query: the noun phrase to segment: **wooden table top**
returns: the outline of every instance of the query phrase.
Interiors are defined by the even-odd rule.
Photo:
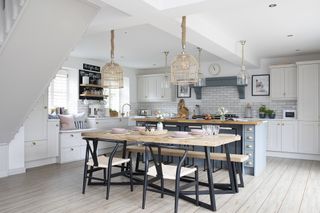
[[[241,137],[238,135],[225,134],[221,134],[210,136],[191,136],[191,135],[187,138],[176,138],[172,137],[173,132],[168,132],[168,134],[162,135],[152,136],[142,135],[136,131],[131,131],[125,134],[113,134],[109,131],[97,131],[95,132],[83,132],[82,135],[83,138],[106,140],[124,141],[131,142],[148,142],[153,143],[151,142],[162,144],[185,145],[201,146],[216,147],[226,144],[241,140]]]
[[[188,119],[171,118],[167,119],[163,119],[160,121],[167,123],[181,123],[200,124],[227,124],[246,125],[258,125],[263,123],[263,121],[257,120],[239,121],[228,121],[230,120],[223,121],[216,119],[209,120],[201,119]],[[159,122],[159,120],[155,118],[134,118],[136,119],[131,119],[139,122]]]

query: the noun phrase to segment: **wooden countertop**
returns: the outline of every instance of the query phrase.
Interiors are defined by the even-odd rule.
[[[170,119],[163,119],[160,121],[167,123],[181,123],[200,124],[227,124],[246,125],[258,125],[263,123],[263,121],[259,120],[238,121],[223,121],[215,119],[210,120],[198,119],[185,119],[174,118]],[[158,122],[158,119],[154,118],[134,118],[136,119],[131,119],[139,122]]]
[[[155,136],[143,135],[136,131],[130,131],[125,134],[113,134],[109,131],[97,131],[93,132],[85,132],[81,134],[83,138],[103,140],[126,141],[129,143],[131,142],[150,143],[168,144],[183,145],[204,146],[217,147],[226,144],[241,140],[241,137],[238,135],[225,134],[221,134],[209,136],[190,136],[186,138],[176,138],[172,137],[173,132],[168,132],[168,134]]]

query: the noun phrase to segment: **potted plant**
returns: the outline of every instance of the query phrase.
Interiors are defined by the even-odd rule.
[[[266,105],[262,105],[259,109],[259,118],[266,118],[266,112],[267,110]]]
[[[267,110],[267,114],[270,119],[274,119],[276,116],[275,111],[273,110],[269,110],[271,109]]]

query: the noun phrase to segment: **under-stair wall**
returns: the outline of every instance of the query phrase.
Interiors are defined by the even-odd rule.
[[[1,4],[0,23],[0,89],[1,93],[0,118],[0,143],[8,143],[12,140],[36,102],[73,48],[81,38],[88,26],[99,10],[95,5],[83,0],[27,0],[23,1],[19,0],[0,0]]]

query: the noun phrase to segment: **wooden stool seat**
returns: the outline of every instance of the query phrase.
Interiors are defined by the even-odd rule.
[[[162,170],[162,174],[164,179],[175,180],[176,178],[177,166],[171,165],[169,165],[161,164]],[[194,172],[198,169],[194,167],[194,168],[181,167],[180,178],[194,173]],[[150,176],[157,177],[157,173],[156,168],[157,167],[154,166],[150,167],[147,174]]]
[[[109,157],[107,157],[103,155],[99,156],[98,157],[98,166],[94,166],[94,163],[92,159],[90,159],[87,163],[88,166],[96,167],[101,168],[108,168]],[[130,161],[129,157],[128,159],[118,158],[114,157],[112,160],[112,166],[121,165],[121,164],[130,162]]]

